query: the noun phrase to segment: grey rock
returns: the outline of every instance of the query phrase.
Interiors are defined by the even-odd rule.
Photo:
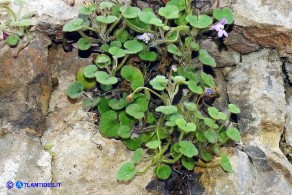
[[[0,146],[1,150],[0,155],[0,195],[13,194],[51,194],[51,188],[25,188],[21,189],[13,188],[9,190],[7,189],[6,184],[8,181],[12,181],[15,184],[16,181],[29,182],[51,182],[51,157],[49,153],[44,150],[39,138],[31,135],[29,129],[24,130],[16,133],[15,129],[10,125],[6,125],[0,129]]]
[[[286,60],[284,65],[285,67],[286,75],[289,83],[292,84],[292,58],[287,58],[287,60]]]
[[[252,26],[261,24],[265,24],[277,26],[282,26],[288,29],[292,29],[292,15],[291,11],[292,7],[292,1],[280,1],[266,0],[262,0],[244,1],[236,0],[232,2],[232,7],[234,11],[235,19],[235,24],[242,26]]]
[[[287,107],[286,108],[286,114],[285,131],[285,141],[288,146],[292,147],[292,91],[291,87],[289,87],[286,92]],[[291,152],[290,156],[292,154],[292,150]]]
[[[213,40],[207,39],[200,42],[200,47],[208,51],[216,61],[217,65],[217,67],[234,66],[234,65],[239,63],[240,61],[240,53],[239,53],[231,48],[224,48],[222,45],[220,48],[220,43],[218,43],[216,44]]]
[[[229,95],[230,101],[240,107],[241,112],[238,116],[240,132],[248,135],[269,134],[270,132],[276,136],[265,141],[273,143],[272,145],[279,143],[280,137],[283,130],[283,126],[285,119],[285,99],[283,77],[281,67],[282,63],[276,54],[267,50],[261,50],[263,51],[243,56],[242,57],[242,63],[239,63],[235,70],[229,73],[227,90]],[[253,139],[251,137],[247,139]]]

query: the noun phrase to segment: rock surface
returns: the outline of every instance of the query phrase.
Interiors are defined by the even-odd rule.
[[[20,53],[17,59],[12,56],[15,52],[16,49],[11,49],[7,46],[1,49],[0,56],[0,126],[10,123],[16,128],[31,128],[41,133],[45,128],[45,119],[49,105],[50,95],[52,90],[51,79],[51,70],[47,63],[48,51],[48,47],[51,42],[47,37],[40,33],[31,34],[32,39],[29,45],[22,51]]]
[[[252,45],[250,43],[246,43],[246,39],[255,44],[258,44],[265,47],[270,47],[279,49],[282,53],[282,55],[291,54],[292,52],[292,12],[289,10],[292,10],[292,2],[290,1],[257,0],[250,1],[230,0],[223,1],[222,6],[230,6],[234,11],[234,24],[241,27],[240,29],[244,36],[243,40],[237,40],[238,37],[242,37],[242,33],[234,31],[229,38],[225,40],[230,43],[231,47],[236,50],[237,46],[239,46],[241,50],[242,47],[246,46],[247,48],[243,50],[244,51]],[[244,44],[240,46],[240,44],[235,44],[236,46],[232,45],[235,42],[240,42]]]

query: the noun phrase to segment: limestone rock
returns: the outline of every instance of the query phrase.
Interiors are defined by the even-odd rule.
[[[48,47],[51,42],[46,36],[40,33],[34,33],[29,45],[22,51],[20,53],[16,59],[12,56],[14,54],[15,50],[5,46],[0,53],[0,126],[10,123],[15,127],[22,128],[30,128],[40,132],[45,129],[45,118],[47,113],[51,91],[52,91],[51,78],[51,70],[47,63],[48,51]]]
[[[210,40],[209,39],[202,41],[200,44],[201,48],[207,50],[215,60],[217,64],[217,68],[218,67],[232,66],[239,63],[240,61],[240,54],[236,51],[235,51],[231,48],[224,48],[219,46],[217,46],[221,44],[219,43],[216,44],[213,40]]]
[[[33,136],[26,130],[18,132],[10,125],[6,125],[0,129],[0,146],[1,150],[0,155],[0,195],[9,194],[51,194],[51,188],[27,188],[19,189],[15,188],[15,181],[30,182],[51,182],[51,157],[48,152],[44,151],[43,146],[40,141],[38,137]],[[9,181],[11,181],[14,183],[14,187],[8,190],[5,184]]]

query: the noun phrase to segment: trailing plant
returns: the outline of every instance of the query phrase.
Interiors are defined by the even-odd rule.
[[[21,16],[21,12],[24,2],[24,0],[18,0],[13,2],[17,4],[20,6],[20,7],[17,13],[16,13],[10,8],[11,0],[0,0],[0,11],[1,15],[3,14],[4,18],[0,18],[5,21],[1,21],[0,28],[0,33],[2,37],[0,37],[0,41],[5,40],[0,46],[7,44],[11,47],[16,47],[24,36],[26,37],[26,42],[22,44],[14,55],[14,57],[17,57],[20,51],[26,47],[28,45],[30,38],[29,39],[28,29],[33,23],[31,19],[34,15],[33,13],[29,13],[25,15]]]
[[[63,28],[64,32],[78,32],[80,37],[77,43],[79,50],[97,51],[92,64],[81,68],[77,74],[77,81],[71,84],[67,91],[69,97],[75,99],[84,95],[83,106],[87,110],[91,109],[96,110],[100,114],[99,127],[100,132],[104,137],[120,139],[129,149],[134,151],[132,161],[123,164],[117,174],[117,179],[123,181],[131,180],[137,174],[145,173],[150,167],[154,167],[155,174],[161,179],[167,179],[171,174],[171,164],[180,163],[188,170],[193,170],[195,166],[212,167],[221,165],[224,171],[230,172],[232,168],[227,155],[221,152],[220,148],[230,141],[240,141],[240,134],[235,124],[229,121],[231,115],[240,113],[239,108],[233,104],[228,104],[228,109],[220,111],[210,103],[219,95],[218,86],[211,74],[204,71],[206,67],[215,67],[216,63],[212,56],[198,44],[198,39],[213,30],[217,31],[219,37],[228,36],[223,26],[233,23],[233,15],[229,8],[216,8],[212,12],[204,13],[192,8],[190,0],[171,0],[165,6],[155,10],[148,8],[128,7],[108,2],[94,3],[88,3],[80,8],[79,17],[68,22]],[[148,165],[142,170],[137,170],[136,165],[142,161],[148,161]],[[216,158],[220,159],[217,164]]]

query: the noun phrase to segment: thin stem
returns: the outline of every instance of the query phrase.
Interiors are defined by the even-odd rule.
[[[26,33],[27,40],[25,44],[21,46],[20,47],[17,52],[12,56],[15,58],[17,58],[19,53],[21,52],[19,51],[21,51],[29,44],[30,40],[30,38],[27,30],[25,30],[25,35]]]
[[[87,35],[82,31],[81,30],[77,32],[84,38],[89,40],[93,43],[101,43],[101,40],[100,39],[96,39],[91,37]]]
[[[159,94],[154,91],[153,90],[146,87],[139,87],[136,89],[135,90],[132,94],[128,95],[131,96],[133,95],[139,91],[143,90],[144,89],[149,91],[158,97],[162,100],[163,100],[165,104],[168,104],[168,100],[163,97]]]
[[[113,72],[113,74],[114,74],[121,69],[126,62],[129,57],[129,54],[125,56],[122,61]]]
[[[5,8],[13,17],[15,22],[16,20],[17,22],[17,17],[13,10],[9,7],[5,5],[1,6],[0,7],[1,8]]]
[[[213,162],[212,164],[212,162],[208,163],[205,163],[200,160],[196,162],[195,161],[195,165],[206,168],[215,168],[219,166],[220,166],[220,161]]]
[[[117,20],[111,25],[105,33],[106,36],[108,36],[112,31],[119,23],[122,18],[123,14],[122,12],[121,14]]]
[[[163,159],[162,162],[169,164],[173,164],[177,161],[182,157],[182,154],[179,154],[176,158],[172,159]]]
[[[126,27],[126,25],[127,24],[123,23],[122,27],[119,29],[117,34],[109,38],[109,40],[114,40],[120,36]]]

